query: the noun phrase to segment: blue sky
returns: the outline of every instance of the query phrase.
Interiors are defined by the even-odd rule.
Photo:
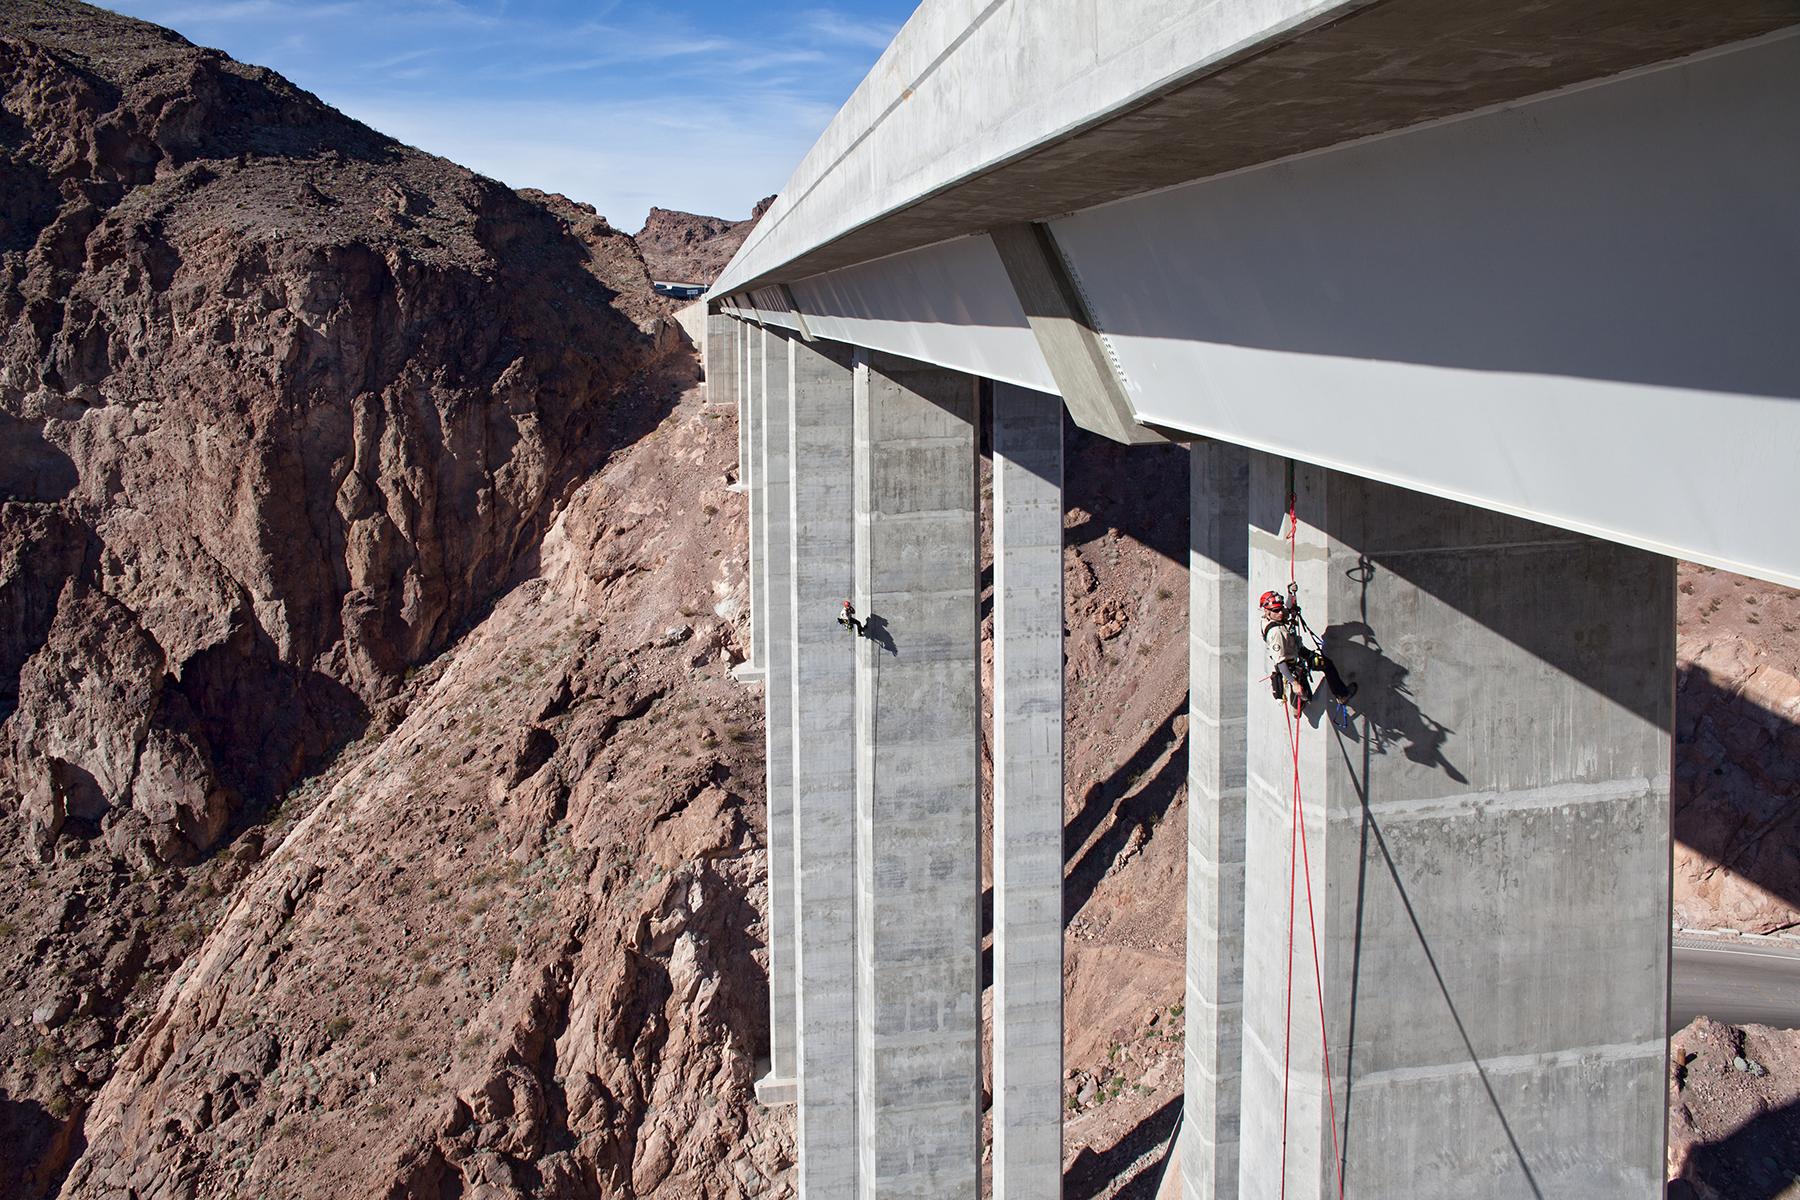
[[[618,227],[635,233],[651,204],[740,219],[756,200],[777,190],[913,9],[913,0],[322,0],[104,0],[112,9],[174,28],[194,43],[220,48],[239,60],[269,66],[336,107],[386,133],[511,184],[558,191],[593,204]]]

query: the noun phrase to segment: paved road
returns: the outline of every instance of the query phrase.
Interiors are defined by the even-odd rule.
[[[1800,1029],[1800,951],[1752,943],[1678,936],[1674,939],[1672,972],[1671,1029],[1680,1029],[1700,1013],[1734,1025],[1752,1023]]]

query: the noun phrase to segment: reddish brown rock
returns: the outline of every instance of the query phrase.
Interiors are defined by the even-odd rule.
[[[653,278],[669,282],[707,284],[714,282],[775,199],[774,195],[757,202],[748,219],[737,221],[652,207],[642,228],[634,237]]]
[[[555,501],[641,425],[611,402],[621,383],[673,346],[631,240],[562,197],[521,194],[375,134],[279,78],[149,26],[65,0],[21,0],[0,12],[0,96],[5,204],[0,240],[0,610],[0,790],[29,818],[41,853],[64,831],[103,832],[114,851],[180,863],[213,845],[242,806],[265,803],[337,739],[379,714],[408,669],[432,656],[503,585],[541,537]]]
[[[1800,1032],[1750,1025],[1738,1029],[1702,1016],[1671,1038],[1669,1090],[1669,1197],[1681,1200],[1720,1200],[1788,1195],[1800,1173]]]

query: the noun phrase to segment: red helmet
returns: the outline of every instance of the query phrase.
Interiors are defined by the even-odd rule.
[[[1260,607],[1264,612],[1275,613],[1284,610],[1285,605],[1282,596],[1273,590],[1264,592],[1259,600]]]

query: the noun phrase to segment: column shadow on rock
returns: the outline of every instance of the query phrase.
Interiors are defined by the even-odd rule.
[[[1774,1200],[1791,1194],[1794,1179],[1800,1172],[1800,1100],[1759,1113],[1725,1137],[1693,1148],[1680,1177],[1671,1183],[1667,1193],[1670,1200],[1698,1200],[1702,1194],[1695,1185],[1704,1185],[1712,1195],[1729,1196],[1742,1200]]]
[[[1152,1154],[1158,1147],[1167,1145],[1181,1115],[1183,1099],[1178,1094],[1123,1135],[1105,1152],[1083,1147],[1064,1173],[1064,1200],[1091,1200],[1100,1195],[1136,1163],[1139,1171],[1118,1191],[1111,1193],[1112,1200],[1154,1200],[1160,1185],[1163,1157]]]
[[[1800,842],[1800,758],[1785,751],[1800,741],[1800,723],[1713,676],[1705,667],[1692,663],[1677,667],[1675,761],[1671,782],[1671,830],[1674,840],[1790,905],[1800,905],[1800,862],[1787,850]]]
[[[1065,860],[1079,854],[1067,871],[1064,890],[1065,924],[1086,905],[1099,883],[1129,843],[1135,830],[1159,823],[1173,803],[1187,778],[1186,737],[1176,732],[1175,721],[1187,712],[1186,696],[1128,760],[1106,780],[1089,786],[1081,812],[1065,826]],[[1085,850],[1081,849],[1110,812],[1113,821]],[[1165,761],[1151,773],[1159,758]]]

